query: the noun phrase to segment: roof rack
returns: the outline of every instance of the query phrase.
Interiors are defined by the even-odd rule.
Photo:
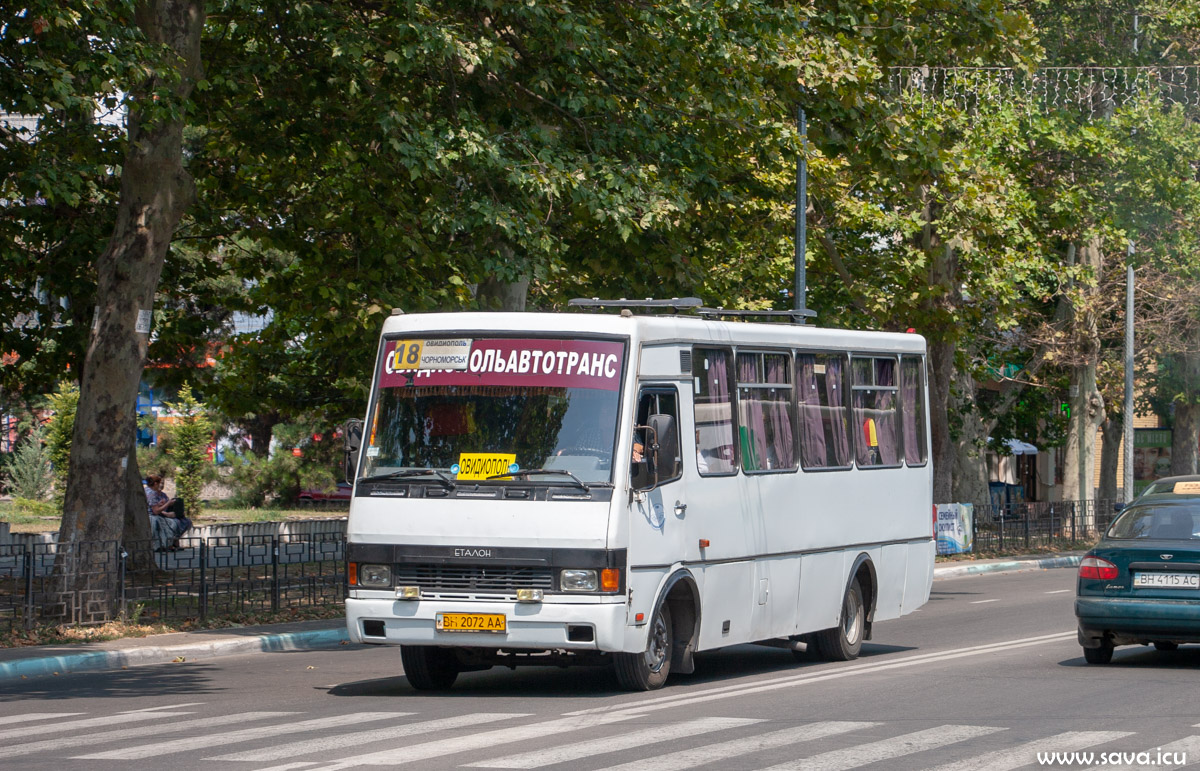
[[[696,309],[702,307],[702,301],[698,298],[690,297],[682,298],[660,299],[649,298],[638,300],[634,299],[602,300],[598,298],[577,298],[569,300],[568,306],[590,308],[630,308],[669,309],[676,313],[685,310]]]
[[[810,309],[778,310],[734,310],[718,308],[699,307],[695,312],[704,318],[716,319],[728,317],[739,318],[752,318],[756,317],[775,318],[790,318],[793,323],[803,323],[803,319],[816,317],[816,312]]]

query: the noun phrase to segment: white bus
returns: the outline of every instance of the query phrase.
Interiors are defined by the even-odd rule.
[[[692,672],[693,653],[741,643],[768,642],[842,661],[854,658],[876,623],[920,608],[929,597],[935,552],[924,342],[919,335],[823,329],[807,325],[720,320],[718,312],[637,316],[627,308],[617,312],[395,314],[384,324],[349,516],[347,627],[354,642],[400,646],[404,672],[415,689],[448,689],[460,672],[526,664],[611,664],[623,689],[661,688],[670,673]]]

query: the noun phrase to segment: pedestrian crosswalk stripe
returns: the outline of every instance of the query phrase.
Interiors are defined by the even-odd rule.
[[[132,728],[61,737],[7,746],[2,750],[5,757],[31,754],[37,752],[49,752],[81,746],[87,746],[131,738],[147,737],[147,729],[144,725]],[[188,719],[186,725],[189,730],[280,717],[285,717],[297,714],[292,712],[247,712],[203,718]]]
[[[660,725],[621,735],[604,737],[537,751],[533,751],[490,760],[467,764],[471,767],[519,769],[532,769],[637,747],[763,722],[756,719],[708,717],[680,723]]]
[[[362,712],[271,726],[245,729],[220,734],[196,736],[179,736],[151,744],[74,757],[73,759],[95,760],[108,759],[137,759],[198,750],[210,749],[214,746],[326,728],[334,728],[366,722],[409,716],[411,712]]]
[[[1067,752],[1083,749],[1132,735],[1132,732],[1110,731],[1093,731],[1089,732],[1065,732],[1047,738],[1030,741],[1014,747],[976,755],[962,761],[953,762],[934,768],[929,771],[1006,771],[1035,763],[1037,752]]]
[[[629,713],[620,714],[562,718],[536,723],[521,725],[454,738],[433,741],[339,759],[323,767],[329,770],[354,767],[361,765],[376,765],[395,766],[467,751],[493,747],[497,745],[541,738],[618,722],[626,721],[640,716]]]
[[[798,760],[771,766],[768,771],[792,771],[800,769],[807,771],[844,771],[880,761],[904,756],[952,744],[1005,730],[1001,728],[980,726],[946,725],[851,747],[835,750]]]
[[[438,719],[383,728],[300,741],[263,749],[240,752],[205,758],[216,761],[271,761],[335,750],[350,746],[360,746],[368,743],[494,722],[501,720],[528,717],[529,713],[474,713],[448,718]],[[304,765],[313,765],[311,761]]]
[[[23,738],[54,733],[80,730],[95,727],[159,720],[166,717],[181,717],[193,714],[192,712],[162,712],[106,715],[102,717],[73,720],[27,726],[0,731],[0,740],[15,738]]]
[[[1172,771],[1186,766],[1190,760],[1200,757],[1200,736],[1193,735],[1148,751],[1151,763],[1140,765],[1120,765],[1121,771]],[[1111,769],[1114,765],[1110,763],[1104,766],[1094,766],[1085,771],[1097,771]],[[1182,764],[1175,764],[1175,753],[1183,753]],[[1163,761],[1160,765],[1157,761],[1161,756]]]
[[[608,771],[679,771],[764,750],[815,740],[876,726],[874,722],[828,721],[808,724],[774,731],[763,734],[677,751],[608,768]]]
[[[0,725],[35,721],[76,716],[85,713],[73,712],[67,713],[29,713],[5,717],[0,717]]]

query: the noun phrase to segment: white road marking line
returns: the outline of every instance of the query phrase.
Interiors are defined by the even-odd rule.
[[[532,769],[637,747],[763,722],[757,719],[708,717],[680,723],[660,725],[622,735],[608,736],[538,751],[522,753],[480,762],[466,764],[467,767],[520,769]]]
[[[984,600],[977,601],[973,601],[969,604],[982,604],[1000,601],[999,599],[986,599]]]
[[[467,751],[489,748],[499,745],[541,738],[628,720],[640,716],[630,711],[618,714],[578,717],[569,717],[442,740],[438,740],[339,759],[321,768],[330,771],[364,765],[396,766]],[[273,768],[260,771],[275,771]]]
[[[51,724],[43,724],[0,731],[0,739],[23,738],[53,733],[71,731],[95,727],[136,722],[144,722],[158,719],[162,717],[180,717],[193,714],[193,712],[167,712],[124,714],[117,714],[94,718],[58,722]]]
[[[997,727],[954,725],[945,725],[843,749],[830,751],[813,756],[773,766],[767,771],[792,771],[800,768],[806,771],[844,771],[880,761],[904,756],[933,749],[1005,730]]]
[[[1189,736],[1177,741],[1146,751],[1152,763],[1145,765],[1120,765],[1121,771],[1169,771],[1185,767],[1189,759],[1193,759],[1200,756],[1200,736]],[[1112,762],[1110,754],[1110,764],[1105,766],[1095,766],[1085,771],[1098,771],[1110,769],[1117,763]],[[1185,761],[1180,766],[1174,763],[1174,753],[1182,753],[1186,756],[1178,759]],[[1127,754],[1135,756],[1140,752],[1135,750]],[[1156,764],[1161,757],[1164,764]]]
[[[205,758],[205,760],[224,761],[271,761],[339,749],[350,746],[361,746],[371,742],[387,740],[509,719],[528,717],[530,713],[474,713],[453,717],[406,724],[397,726],[312,739],[298,742],[291,742],[278,746]]]
[[[1044,592],[1046,594],[1054,594],[1070,592],[1074,592],[1074,589],[1062,589],[1060,590],[1056,590]]]
[[[878,671],[1010,650],[1031,645],[1077,639],[1077,632],[1072,630],[1028,638],[1023,638],[958,649],[921,654],[899,659],[877,662],[863,661],[834,668],[772,678],[751,683],[717,687],[623,704],[614,704],[566,713],[567,716],[606,714],[624,708],[640,713],[650,710],[659,709],[721,698],[733,697],[805,683],[873,673]]]
[[[144,738],[148,736],[148,727],[138,726],[133,728],[63,737],[7,746],[1,751],[4,757],[31,754],[37,752],[63,750],[74,747],[95,745],[130,738]],[[278,717],[285,717],[297,714],[293,712],[247,712],[205,718],[191,719],[184,723],[189,730],[213,726],[247,722]]]
[[[198,706],[205,704],[205,702],[193,702],[191,703],[186,703],[139,709],[121,711],[120,714],[133,714],[137,713],[176,709],[180,709],[185,707]]]
[[[698,766],[739,757],[752,753],[819,739],[879,725],[873,722],[828,721],[797,726],[748,737],[692,748],[650,758],[643,759],[612,767],[608,767],[608,771],[684,771]]]
[[[265,769],[262,771],[296,771],[299,769],[306,769],[319,764],[314,761],[301,761],[272,767],[271,769]]]
[[[943,765],[928,771],[1006,771],[1036,764],[1038,752],[1071,752],[1132,735],[1132,732],[1108,731],[1104,732],[1067,732],[1021,744],[1011,748],[985,753],[959,761]]]
[[[82,714],[81,712],[69,712],[67,713],[29,713],[5,717],[0,717],[0,725],[6,724],[19,723],[41,720],[70,717]]]
[[[358,723],[403,717],[413,714],[408,712],[362,712],[277,725],[246,729],[219,734],[196,736],[180,736],[151,744],[74,757],[72,759],[98,760],[103,759],[122,759],[131,760],[212,748],[220,745],[318,729],[339,727]]]

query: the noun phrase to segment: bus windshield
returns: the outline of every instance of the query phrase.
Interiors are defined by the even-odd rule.
[[[485,481],[490,478],[561,483],[560,475],[506,476],[521,471],[560,471],[586,483],[611,483],[624,347],[621,342],[554,339],[422,339],[387,340],[377,379],[377,391],[360,477],[409,476],[405,471],[438,471],[444,479]]]

